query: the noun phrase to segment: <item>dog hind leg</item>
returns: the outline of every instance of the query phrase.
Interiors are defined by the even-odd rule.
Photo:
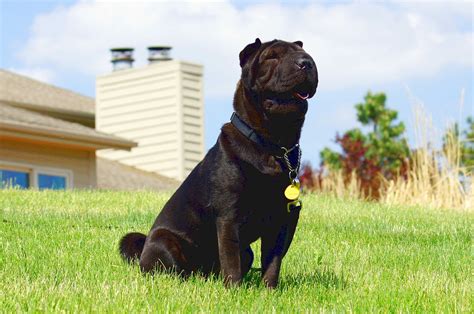
[[[152,272],[156,270],[176,272],[177,273],[184,276],[188,276],[192,270],[187,260],[188,252],[186,252],[186,245],[183,239],[170,231],[165,229],[154,229],[149,234],[140,258],[140,267],[143,272]]]

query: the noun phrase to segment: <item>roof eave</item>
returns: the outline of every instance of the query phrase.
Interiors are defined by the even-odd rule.
[[[35,127],[3,121],[0,125],[0,136],[13,137],[34,140],[59,144],[66,144],[72,146],[97,150],[98,149],[111,149],[131,150],[132,148],[137,146],[137,143],[128,140],[116,138],[104,138],[97,136],[93,136],[56,130],[44,127]]]

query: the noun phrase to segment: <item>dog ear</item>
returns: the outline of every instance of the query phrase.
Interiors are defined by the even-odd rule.
[[[303,45],[303,42],[301,41],[296,41],[293,43],[301,47],[302,49]]]
[[[240,53],[239,55],[240,61],[240,66],[243,67],[253,53],[254,53],[259,49],[262,44],[259,38],[256,38],[255,42],[247,45]]]

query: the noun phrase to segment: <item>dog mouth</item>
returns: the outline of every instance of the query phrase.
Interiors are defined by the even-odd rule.
[[[299,99],[298,98],[302,100],[306,100],[310,98],[310,94],[309,93],[305,93],[295,92],[293,94],[294,98],[295,98]]]
[[[308,82],[304,82],[301,84],[299,84],[293,88],[292,93],[293,98],[301,100],[306,100],[312,98],[313,94],[312,93],[313,88],[312,87]]]
[[[301,101],[305,101],[312,98],[311,86],[305,84],[301,84],[285,92],[268,92],[265,94],[265,98],[270,100],[288,102],[295,101],[299,102]]]

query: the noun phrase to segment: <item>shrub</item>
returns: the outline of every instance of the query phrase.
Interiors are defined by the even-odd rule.
[[[363,126],[371,127],[371,131],[365,134],[361,129],[357,128],[347,131],[341,136],[337,133],[336,141],[341,147],[342,152],[338,153],[326,148],[321,153],[322,165],[328,172],[340,170],[344,178],[344,183],[349,184],[354,174],[359,182],[362,195],[368,198],[379,199],[381,186],[385,180],[392,180],[400,176],[406,177],[406,172],[408,168],[409,148],[406,140],[403,136],[405,129],[403,122],[395,123],[398,113],[386,107],[386,97],[384,93],[373,94],[369,92],[364,98],[365,102],[356,105],[357,119]]]

